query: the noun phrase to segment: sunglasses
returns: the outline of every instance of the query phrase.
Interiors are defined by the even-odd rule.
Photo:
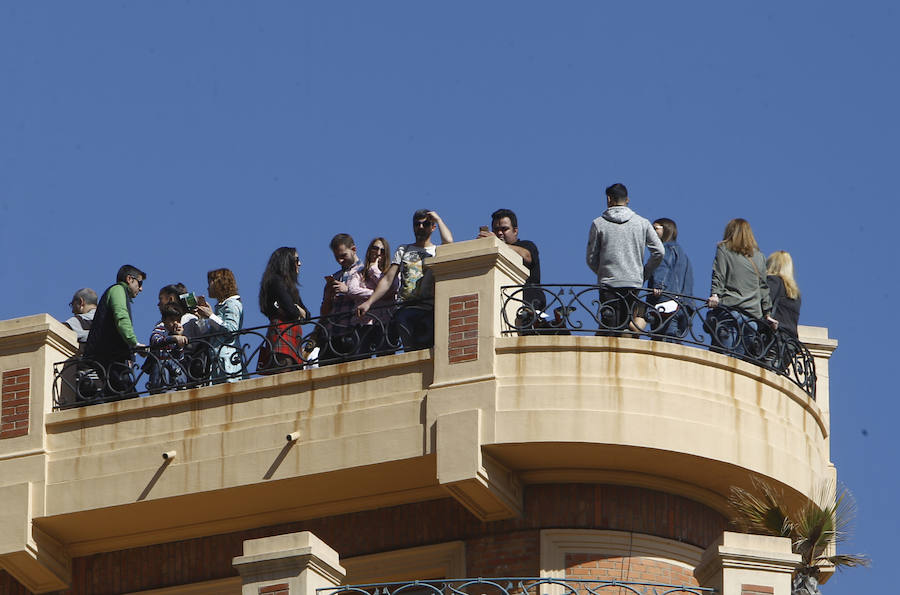
[[[414,223],[414,227],[431,227],[433,226],[433,222],[429,220],[425,220],[415,221]]]

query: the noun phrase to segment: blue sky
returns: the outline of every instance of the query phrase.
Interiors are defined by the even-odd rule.
[[[604,209],[603,188],[618,180],[628,185],[635,210],[648,218],[673,217],[696,270],[696,294],[706,294],[716,242],[729,218],[748,218],[765,253],[784,248],[793,254],[804,299],[800,323],[824,326],[841,343],[831,363],[832,459],[860,505],[855,539],[844,549],[873,556],[873,569],[844,571],[827,585],[827,594],[887,592],[899,525],[893,510],[900,484],[893,438],[900,405],[889,374],[898,351],[890,329],[898,281],[888,232],[898,218],[896,181],[900,56],[898,8],[891,2],[494,2],[175,2],[32,2],[9,0],[0,3],[0,183],[0,320],[46,311],[64,320],[72,291],[87,284],[102,292],[124,261],[148,271],[147,289],[135,302],[135,327],[144,338],[157,318],[155,294],[160,285],[180,281],[202,292],[207,269],[232,267],[247,306],[247,326],[264,322],[254,305],[261,271],[273,248],[296,245],[304,262],[301,294],[310,306],[319,303],[322,276],[336,269],[326,244],[335,232],[349,232],[361,243],[382,234],[394,245],[411,240],[410,215],[415,208],[436,208],[459,240],[473,237],[495,208],[510,207],[518,212],[521,236],[539,243],[545,283],[592,283],[583,255],[589,222]]]

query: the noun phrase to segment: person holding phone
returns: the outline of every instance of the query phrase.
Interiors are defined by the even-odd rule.
[[[541,275],[540,260],[538,248],[533,241],[519,239],[518,223],[516,214],[511,209],[499,209],[491,214],[492,223],[490,230],[485,226],[481,226],[478,237],[487,237],[494,235],[505,243],[514,251],[521,256],[524,264],[530,273],[524,284],[525,289],[522,294],[527,310],[533,313],[532,317],[536,320],[540,317],[546,307],[546,299],[542,289],[535,287],[528,287],[541,284]]]

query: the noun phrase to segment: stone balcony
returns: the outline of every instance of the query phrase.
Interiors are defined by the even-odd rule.
[[[525,485],[537,483],[600,483],[642,487],[683,496],[725,514],[730,485],[749,486],[751,474],[763,476],[793,497],[811,495],[819,482],[836,475],[829,456],[828,359],[836,345],[823,328],[801,327],[801,338],[816,358],[816,400],[781,375],[723,354],[678,344],[616,337],[570,336],[504,336],[501,287],[522,283],[527,273],[514,253],[493,237],[441,246],[432,265],[436,277],[435,348],[53,412],[53,365],[75,352],[74,332],[46,314],[0,322],[0,370],[4,379],[3,403],[17,398],[15,409],[6,408],[0,446],[0,565],[34,592],[65,588],[73,557],[286,522],[452,496],[483,522],[520,516]],[[461,309],[478,330],[473,340],[455,333]],[[27,393],[27,408],[18,405]]]

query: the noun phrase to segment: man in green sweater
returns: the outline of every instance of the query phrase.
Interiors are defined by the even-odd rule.
[[[131,302],[142,290],[142,283],[148,277],[144,272],[131,265],[124,265],[118,271],[117,282],[105,291],[99,301],[89,335],[85,347],[85,359],[91,360],[105,369],[101,377],[107,379],[104,383],[104,392],[108,394],[120,394],[132,390],[129,380],[133,357],[133,348],[143,346],[137,339],[133,327],[131,311]]]

